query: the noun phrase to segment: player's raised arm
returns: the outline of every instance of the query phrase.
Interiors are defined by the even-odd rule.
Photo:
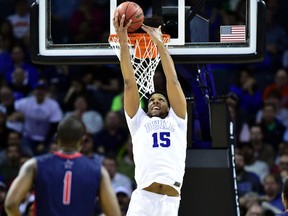
[[[5,201],[5,209],[8,215],[9,216],[21,216],[20,212],[19,211],[19,206],[31,188],[36,174],[36,160],[34,159],[29,159],[26,163],[25,162],[21,168],[17,177],[13,182],[7,194]]]
[[[162,36],[161,27],[155,28],[148,26],[144,25],[143,24],[142,29],[148,33],[155,44],[157,45],[158,51],[160,55],[162,65],[166,79],[167,83],[166,85],[167,93],[170,104],[177,116],[184,119],[186,114],[186,100],[179,81],[177,75],[174,64],[173,60],[171,57],[162,40]]]
[[[136,113],[139,107],[140,101],[140,97],[138,92],[138,88],[136,82],[130,56],[128,44],[128,35],[127,30],[130,24],[131,24],[131,19],[125,27],[124,25],[125,15],[123,15],[121,20],[119,24],[118,19],[118,13],[116,13],[113,19],[113,24],[116,32],[119,38],[120,48],[120,63],[124,84],[124,108],[128,115],[128,116],[132,118]]]
[[[108,174],[108,173],[104,167],[102,167],[101,170],[101,176],[99,197],[100,201],[101,207],[105,216],[121,216],[121,213],[119,205],[117,200],[116,195],[112,188],[110,178]]]

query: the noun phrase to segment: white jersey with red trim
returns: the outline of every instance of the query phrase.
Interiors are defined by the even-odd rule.
[[[133,118],[130,118],[125,111],[125,113],[127,124],[131,134],[133,146],[133,150],[135,165],[135,178],[138,188],[142,189],[155,182],[172,186],[180,193],[182,185],[185,168],[185,164],[187,143],[187,113],[185,119],[179,118],[171,107],[167,117],[163,119],[159,117],[154,117],[150,118],[140,106],[138,110]]]

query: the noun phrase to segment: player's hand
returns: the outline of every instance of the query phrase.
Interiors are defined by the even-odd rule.
[[[153,42],[157,45],[164,43],[162,41],[162,36],[161,25],[157,28],[151,27],[143,24],[141,27],[151,38]]]
[[[123,14],[119,24],[118,19],[118,13],[116,12],[114,17],[113,20],[113,24],[115,31],[117,34],[119,38],[119,42],[121,43],[122,42],[128,42],[128,35],[127,30],[131,24],[132,22],[132,20],[130,20],[124,27],[125,15],[126,14]]]

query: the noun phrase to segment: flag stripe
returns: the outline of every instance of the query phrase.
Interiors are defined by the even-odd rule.
[[[244,25],[239,25],[235,26],[231,25],[233,26],[220,26],[220,42],[246,42],[246,26]]]

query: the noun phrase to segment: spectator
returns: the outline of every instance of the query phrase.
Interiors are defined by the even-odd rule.
[[[6,148],[1,150],[0,153],[0,165],[7,161],[7,146],[13,145],[18,146],[19,146],[20,149],[22,154],[30,155],[31,156],[32,154],[33,153],[28,150],[30,149],[26,149],[21,146],[21,144],[22,134],[18,132],[14,131],[9,131],[7,137],[7,142],[6,142],[2,144],[6,146]]]
[[[20,133],[19,133],[15,131],[9,131],[11,132],[7,132],[7,135],[6,140],[2,143],[1,144],[6,148],[2,148],[0,152],[0,165],[4,163],[7,159],[7,146],[12,145],[16,145],[20,146],[21,144],[21,137]]]
[[[7,72],[9,67],[12,63],[12,60],[10,54],[10,52],[5,48],[4,43],[4,39],[1,33],[0,34],[0,76],[4,77],[6,70]]]
[[[255,125],[250,127],[250,141],[254,149],[254,153],[256,160],[264,161],[264,162],[268,164],[270,170],[273,167],[274,163],[274,159],[275,155],[274,150],[271,145],[272,144],[263,143],[263,133],[261,128],[259,125]]]
[[[278,166],[279,166],[280,161],[280,157],[285,154],[288,154],[288,143],[284,141],[282,143],[281,141],[278,145],[278,152],[276,152],[275,160],[273,170],[272,168],[272,173],[276,173],[279,172]]]
[[[262,96],[262,100],[265,101],[270,93],[271,91],[276,90],[280,91],[282,98],[281,105],[286,107],[287,109],[288,105],[288,75],[286,69],[282,68],[279,68],[275,74],[274,83],[272,83],[268,85],[264,88],[264,91]]]
[[[17,0],[16,3],[15,13],[11,15],[7,18],[11,23],[13,27],[14,36],[19,39],[22,39],[28,32],[29,34],[30,24],[30,17],[29,8],[27,0]]]
[[[279,173],[282,179],[282,182],[284,182],[287,177],[288,179],[288,153],[285,153],[281,155],[279,159],[279,166],[278,164],[279,169]]]
[[[254,77],[252,71],[251,71],[247,69],[244,69],[240,70],[236,79],[236,84],[230,86],[230,92],[234,93],[238,96],[239,100],[239,112],[242,112],[248,119],[247,118],[248,123],[254,122],[255,117],[255,113],[261,108],[262,99],[261,98],[262,93],[258,88],[257,84],[257,80]]]
[[[277,208],[281,211],[284,211],[284,207],[282,203],[281,196],[281,190],[280,192],[281,185],[281,181],[278,177],[278,176],[270,174],[271,175],[267,175],[264,179],[264,194],[261,198],[261,200],[267,202],[273,206],[273,207]]]
[[[252,143],[244,143],[241,149],[242,150],[245,164],[244,170],[255,173],[260,179],[261,182],[263,182],[266,175],[267,176],[269,173],[269,168],[267,164],[263,161],[257,160],[255,157],[254,151],[254,147],[250,144]]]
[[[257,203],[254,203],[248,210],[245,216],[264,216],[264,210],[262,206]]]
[[[88,70],[91,68],[89,66],[88,68],[84,66],[85,67],[81,67],[80,72],[81,70],[82,78],[81,80],[88,90],[89,89],[95,90],[95,87],[93,83],[94,82],[93,78],[94,80],[94,74],[92,70]]]
[[[273,147],[276,153],[278,151],[277,146],[278,148],[278,144],[284,140],[284,136],[285,134],[286,128],[282,122],[276,118],[276,109],[275,105],[270,103],[265,103],[262,109],[263,115],[260,124],[260,128],[261,126],[264,137],[263,135],[263,142],[272,144]]]
[[[125,145],[120,150],[117,157],[118,165],[118,171],[126,175],[134,182],[135,168],[134,160],[133,156],[132,147],[132,140],[130,134]]]
[[[102,162],[104,158],[102,155],[95,153],[94,149],[94,145],[93,138],[90,133],[86,133],[84,138],[82,142],[81,149],[82,150],[80,152],[84,155],[92,159],[94,159]]]
[[[111,106],[113,98],[121,91],[121,84],[120,80],[123,80],[119,77],[121,73],[120,71],[119,73],[119,68],[114,66],[108,65],[104,66],[97,66],[90,68],[94,71],[97,71],[94,76],[94,85],[96,90],[96,94],[95,94],[97,101],[101,101],[101,110],[103,110],[103,114],[106,115],[108,111],[110,111]]]
[[[4,112],[0,108],[0,149],[2,149],[6,147],[6,143],[8,134],[8,131],[6,125],[6,116]]]
[[[4,20],[1,22],[0,29],[0,34],[2,35],[3,43],[3,47],[6,51],[11,52],[13,45],[14,47],[19,41],[14,35],[13,31],[13,27],[9,20]],[[10,61],[11,63],[11,60]]]
[[[94,139],[96,147],[98,150],[100,148],[104,150],[105,153],[117,153],[119,150],[124,144],[127,139],[128,135],[127,129],[121,128],[121,125],[119,113],[110,111],[105,117],[104,122],[104,127],[102,130],[95,134]]]
[[[14,71],[12,73],[12,78],[8,84],[11,89],[12,89],[15,100],[16,100],[20,99],[29,95],[33,87],[29,86],[27,74],[24,69],[20,67],[16,67]]]
[[[244,195],[244,197],[239,199],[240,203],[240,208],[241,216],[244,215],[242,216],[246,215],[247,211],[251,208],[251,206],[258,202],[259,202],[259,194],[254,192],[248,192],[248,193]]]
[[[58,151],[58,145],[54,142],[52,142],[49,146],[49,151],[47,152],[52,153],[56,153],[54,152]]]
[[[44,81],[40,81],[34,91],[33,95],[19,100],[15,102],[15,106],[16,112],[10,117],[10,121],[23,121],[24,123],[23,133],[24,133],[23,139],[23,143],[25,147],[30,148],[34,154],[42,153],[48,150],[48,145],[49,145],[56,130],[58,123],[62,118],[62,112],[57,102],[47,96],[47,87]]]
[[[20,167],[20,161],[21,151],[19,146],[15,145],[9,145],[7,148],[7,160],[3,162],[0,166],[0,174],[1,178],[3,178],[5,184],[9,187],[13,180],[17,177]]]
[[[74,110],[66,113],[65,117],[68,117],[73,116],[81,120],[84,124],[86,128],[87,133],[94,134],[100,131],[103,127],[103,119],[101,115],[101,114],[94,110],[91,110],[88,104],[88,101],[86,97],[84,96],[79,96],[75,99],[74,106]]]
[[[262,187],[260,182],[260,178],[254,173],[247,171],[244,169],[245,165],[244,158],[242,152],[238,150],[235,155],[236,174],[238,189],[238,193],[240,197],[240,204],[246,203],[244,198],[245,194],[252,192],[258,193],[258,194],[262,191]]]
[[[270,103],[275,105],[276,111],[276,118],[281,121],[282,121],[286,128],[288,128],[288,109],[281,104],[282,98],[281,93],[279,90],[275,89],[276,90],[271,90],[264,102],[265,103]],[[259,110],[256,117],[256,122],[258,123],[261,121],[263,113],[262,114],[262,110]]]
[[[101,163],[102,165],[103,163],[104,156],[101,155],[94,152],[94,144],[93,139],[91,135],[92,134],[86,133],[83,138],[82,141],[81,148],[80,152],[84,155],[91,159]],[[95,204],[95,215],[102,216],[104,216],[101,214],[102,212],[101,206],[98,199]]]
[[[118,171],[118,166],[117,161],[115,156],[111,154],[104,156],[103,164],[104,166],[107,170],[109,174],[111,181],[112,187],[116,192],[116,189],[120,187],[124,187],[129,193],[130,194],[132,194],[132,182],[129,177],[119,172]]]
[[[128,189],[122,186],[120,186],[116,188],[115,191],[119,205],[121,210],[122,216],[125,216],[127,212],[130,201],[131,193]]]
[[[14,96],[12,90],[7,86],[2,86],[4,87],[0,88],[0,106],[2,111],[8,116],[14,112],[15,111],[14,104]]]
[[[92,97],[94,102],[93,92],[90,90],[86,89],[86,86],[80,80],[75,78],[70,83],[69,89],[68,90],[64,98],[62,106],[63,107],[63,111],[66,112],[74,110],[74,103],[77,97],[80,96],[85,96],[85,97],[90,99],[91,101]],[[92,108],[92,103],[91,106]]]
[[[6,73],[6,78],[7,82],[11,84],[13,80],[13,73],[18,67],[22,68],[25,74],[25,78],[28,86],[33,89],[37,84],[38,78],[38,72],[36,68],[25,59],[25,53],[23,47],[19,46],[20,45],[15,45],[12,49],[11,54],[13,63],[11,65]]]

